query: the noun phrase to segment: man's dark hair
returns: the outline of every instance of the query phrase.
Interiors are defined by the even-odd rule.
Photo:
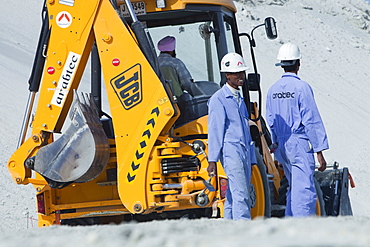
[[[286,73],[287,72],[297,71],[298,68],[300,63],[300,60],[299,59],[294,61],[296,62],[292,65],[286,66],[282,66],[282,67]]]

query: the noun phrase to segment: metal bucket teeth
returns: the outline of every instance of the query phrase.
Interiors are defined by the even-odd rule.
[[[70,126],[60,138],[53,142],[41,148],[36,155],[34,170],[53,181],[60,182],[87,182],[95,178],[104,170],[109,158],[109,143],[100,121],[98,111],[94,103],[88,95],[82,94],[81,101],[75,91],[73,101],[69,115],[71,122]]]

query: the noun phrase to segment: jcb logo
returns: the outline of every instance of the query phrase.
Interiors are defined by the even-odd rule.
[[[124,108],[127,110],[131,108],[140,103],[142,99],[141,78],[141,64],[137,64],[122,73],[111,80],[111,84],[113,88],[121,102]]]

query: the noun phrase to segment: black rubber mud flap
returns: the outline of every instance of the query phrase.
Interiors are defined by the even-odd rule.
[[[349,194],[349,173],[348,168],[343,168],[342,179],[341,193],[340,200],[339,215],[344,216],[349,215],[353,215],[353,214],[349,197],[348,192]]]
[[[323,199],[324,197],[326,216],[335,216],[342,215],[340,216],[353,215],[350,201],[348,193],[349,185],[348,168],[338,169],[336,165],[333,169],[328,169],[323,172],[315,171],[315,178],[318,182],[323,193]]]
[[[323,217],[327,216],[325,208],[325,203],[322,190],[321,189],[320,185],[317,180],[318,179],[314,178],[314,182],[316,191],[317,201],[320,204],[318,205],[320,210],[318,213],[317,206],[316,204],[316,214]]]

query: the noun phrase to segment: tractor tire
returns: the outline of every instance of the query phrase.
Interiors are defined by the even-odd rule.
[[[255,152],[256,156],[257,164],[252,166],[252,170],[251,187],[250,191],[251,205],[251,214],[252,218],[259,217],[271,218],[271,200],[269,182],[267,174],[266,167],[263,161],[262,155],[259,152],[258,148],[255,148]]]
[[[325,204],[324,200],[323,193],[319,184],[315,177],[314,180],[317,197],[316,202],[316,215],[319,216],[325,217],[326,215]],[[281,186],[279,189],[279,193],[278,204],[285,205],[286,205],[286,195],[289,188],[288,182],[285,175],[281,181]]]

